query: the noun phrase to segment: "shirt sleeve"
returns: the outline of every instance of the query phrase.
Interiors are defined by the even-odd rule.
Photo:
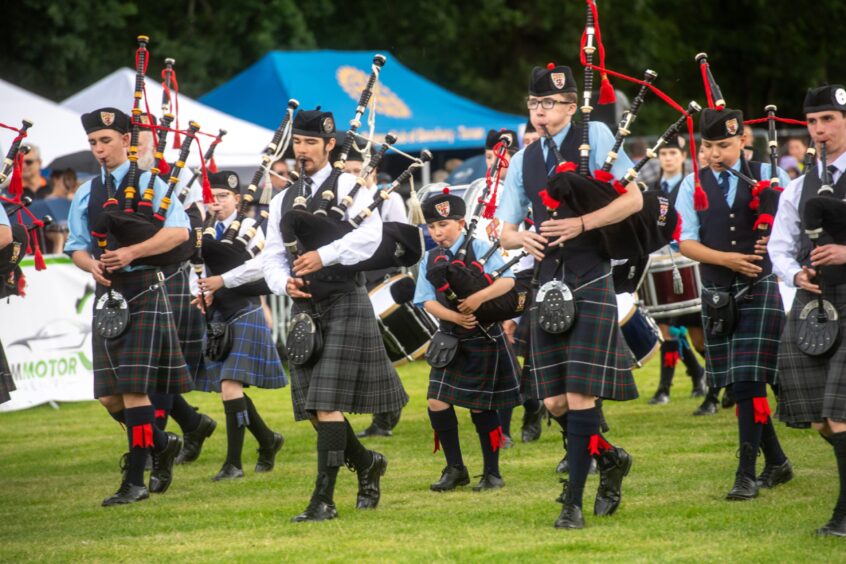
[[[232,288],[240,286],[244,284],[262,279],[264,275],[262,261],[262,254],[259,254],[240,265],[228,271],[221,276],[226,288]],[[243,234],[256,223],[252,218],[246,218],[242,224],[238,234]],[[254,248],[265,237],[259,228],[250,244],[250,248]]]
[[[382,207],[382,220],[391,222],[408,223],[407,212],[402,197],[395,192],[390,194],[389,200],[385,201]]]
[[[591,155],[591,172],[601,169],[609,152],[614,147],[615,139],[608,126],[601,122],[591,121],[589,124],[589,130],[590,142],[592,146]],[[628,170],[633,167],[632,161],[624,151],[622,144],[616,160],[612,167],[611,172],[616,180],[623,177]]]
[[[484,265],[484,269],[486,273],[490,274],[505,265],[505,261],[501,253],[498,251],[492,255]],[[474,252],[477,258],[478,258],[485,254],[491,247],[491,245],[485,241],[474,239]],[[503,278],[514,278],[514,274],[509,267],[501,276]]]
[[[335,264],[354,265],[373,256],[382,241],[382,221],[379,213],[372,213],[363,221],[361,225],[339,239],[317,249],[324,267]],[[354,217],[371,204],[373,200],[366,190],[358,190],[354,202],[348,209],[344,220]],[[348,174],[342,174],[338,184],[339,198],[348,194],[355,184],[355,177]]]
[[[10,228],[10,222],[7,214],[6,213],[5,209],[1,204],[0,207],[0,226],[9,226]]]
[[[262,269],[270,290],[277,295],[286,295],[287,280],[291,276],[289,256],[285,249],[279,228],[281,217],[282,200],[285,193],[284,191],[273,198],[270,205],[270,213],[267,224],[267,236],[265,248],[262,252]]]
[[[778,208],[767,247],[775,274],[787,285],[794,288],[794,277],[802,269],[796,258],[798,254],[801,234],[801,222],[799,216],[798,207],[804,182],[804,175],[790,182],[780,196]]]
[[[427,271],[428,251],[424,256],[420,263],[418,272],[413,301],[414,305],[422,308],[426,301],[432,301],[437,299],[434,286],[430,283],[426,277]]]
[[[700,241],[699,235],[700,227],[699,217],[694,207],[694,183],[693,174],[689,174],[682,182],[678,189],[678,194],[675,207],[682,221],[681,241],[688,240]]]
[[[500,199],[495,216],[504,222],[519,225],[526,216],[530,203],[525,191],[523,183],[523,161],[525,150],[520,150],[511,159]]]
[[[88,224],[87,211],[88,213],[88,202],[90,195],[90,181],[81,186],[77,191],[72,201],[68,216],[68,224],[69,234],[64,247],[64,252],[70,256],[76,251],[83,250],[91,252],[91,245],[92,241]]]
[[[181,203],[178,198],[178,193],[174,189],[174,193],[165,216],[165,221],[162,227],[183,227],[190,230],[190,221]],[[154,210],[158,210],[167,191],[167,184],[159,178],[156,178],[154,185]],[[139,183],[146,186],[149,181],[149,172],[144,172]]]

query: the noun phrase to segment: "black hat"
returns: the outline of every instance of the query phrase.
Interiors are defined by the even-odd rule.
[[[106,107],[81,115],[81,121],[86,134],[105,129],[111,129],[116,131],[121,134],[128,133],[130,126],[130,119],[128,115],[120,110],[112,107]]]
[[[447,219],[459,220],[464,218],[466,214],[466,205],[464,201],[461,197],[449,193],[449,188],[444,188],[442,193],[436,194],[424,200],[421,205],[423,215],[426,223],[431,223],[442,220]]]
[[[209,182],[212,189],[228,189],[236,194],[240,194],[240,181],[238,175],[233,171],[224,170],[214,173],[209,173],[208,176]]]
[[[329,139],[335,136],[335,124],[332,112],[322,112],[319,105],[315,110],[302,110],[297,113],[294,118],[292,130],[292,134]]]
[[[846,89],[841,85],[835,84],[833,85],[827,85],[808,90],[803,105],[803,110],[804,114],[829,110],[834,111],[846,111]]]
[[[505,129],[497,130],[492,129],[488,131],[485,147],[486,150],[492,150],[497,143],[504,137],[508,137],[510,142],[507,148],[511,151],[515,151],[518,149],[517,138],[517,134],[512,130],[507,130]]]
[[[741,111],[727,108],[720,110],[706,108],[702,110],[700,118],[700,133],[703,140],[716,141],[743,135],[743,115]]]
[[[546,68],[536,67],[533,69],[530,77],[528,90],[530,95],[539,96],[545,96],[562,93],[574,93],[578,90],[575,79],[571,69],[566,66],[555,66],[554,63],[549,63]]]
[[[683,152],[687,150],[687,142],[685,138],[681,135],[677,134],[660,148],[659,153],[661,149],[678,149]]]

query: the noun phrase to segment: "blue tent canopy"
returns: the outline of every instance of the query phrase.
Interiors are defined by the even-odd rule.
[[[201,102],[229,114],[274,130],[278,127],[289,98],[297,98],[302,109],[312,109],[317,105],[334,112],[339,129],[344,128],[353,115],[357,101],[370,73],[374,51],[326,51],[271,52],[235,77],[200,98]],[[436,150],[482,148],[488,129],[508,128],[515,130],[526,121],[525,117],[495,111],[452,93],[409,70],[388,53],[383,52],[387,57],[377,88],[378,94],[376,128],[378,134],[392,133],[398,137],[397,146],[407,150],[431,149]],[[359,130],[364,132],[368,127],[363,123]]]

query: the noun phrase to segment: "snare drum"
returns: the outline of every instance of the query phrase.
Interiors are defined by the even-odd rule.
[[[437,329],[436,323],[428,313],[414,306],[411,302],[397,303],[392,295],[391,287],[402,279],[413,279],[409,274],[400,274],[390,278],[369,292],[369,296],[380,330],[387,354],[395,367],[407,362],[415,360],[423,356],[428,346],[430,339]]]
[[[632,354],[634,367],[640,368],[650,360],[659,349],[662,341],[660,330],[654,320],[636,300],[636,294],[616,294],[618,322],[624,338]]]
[[[652,255],[647,275],[640,293],[647,311],[655,319],[671,318],[701,312],[701,282],[698,263],[687,258],[677,253]],[[674,264],[681,276],[682,290],[680,294],[675,293],[673,278]]]

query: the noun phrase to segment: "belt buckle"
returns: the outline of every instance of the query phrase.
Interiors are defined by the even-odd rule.
[[[165,278],[164,274],[161,270],[157,270],[156,272],[156,276],[159,282],[164,282]]]

